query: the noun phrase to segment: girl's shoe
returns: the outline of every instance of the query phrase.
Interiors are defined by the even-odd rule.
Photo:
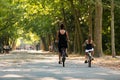
[[[60,60],[58,63],[61,64],[62,64]]]
[[[88,61],[86,59],[84,63],[88,63]]]

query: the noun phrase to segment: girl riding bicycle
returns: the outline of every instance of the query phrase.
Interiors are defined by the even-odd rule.
[[[86,58],[85,63],[87,63],[87,55],[90,50],[92,54],[93,57],[94,53],[94,47],[95,45],[92,39],[91,35],[89,35],[87,41],[86,39],[83,45],[85,48],[85,60]],[[92,57],[92,59],[93,59],[93,58]]]

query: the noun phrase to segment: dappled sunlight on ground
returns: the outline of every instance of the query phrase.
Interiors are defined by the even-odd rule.
[[[96,59],[92,62],[92,66],[90,69],[87,64],[84,64],[84,56],[69,54],[69,57],[67,57],[66,64],[65,68],[64,66],[63,68],[61,64],[58,64],[58,56],[56,53],[52,53],[47,51],[48,52],[42,51],[20,51],[13,51],[13,54],[12,52],[9,54],[3,55],[5,54],[0,54],[3,56],[0,56],[0,80],[109,80],[115,78],[117,78],[113,80],[116,80],[120,77],[120,73],[119,72],[109,69],[104,69],[104,67],[101,68],[97,66],[103,66],[103,64],[108,65],[107,63],[115,63],[115,62],[119,63],[120,58],[116,59],[110,58],[111,57],[95,58]],[[114,75],[115,77],[112,76]],[[89,73],[91,74],[88,74]]]
[[[104,67],[116,70],[120,70],[120,57],[118,55],[117,58],[113,58],[110,56],[103,56],[105,57],[97,58],[95,59],[94,64]]]
[[[24,76],[13,74],[7,74],[1,77],[4,77],[2,78],[7,77],[24,77]]]

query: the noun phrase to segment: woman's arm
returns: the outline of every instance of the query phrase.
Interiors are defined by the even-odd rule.
[[[70,41],[69,38],[68,32],[66,30],[67,41]]]

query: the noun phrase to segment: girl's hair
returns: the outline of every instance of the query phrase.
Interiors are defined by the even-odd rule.
[[[88,38],[88,43],[90,43],[92,38],[91,39],[91,35],[89,35]]]
[[[62,23],[60,26],[60,29],[64,29],[64,25]]]

